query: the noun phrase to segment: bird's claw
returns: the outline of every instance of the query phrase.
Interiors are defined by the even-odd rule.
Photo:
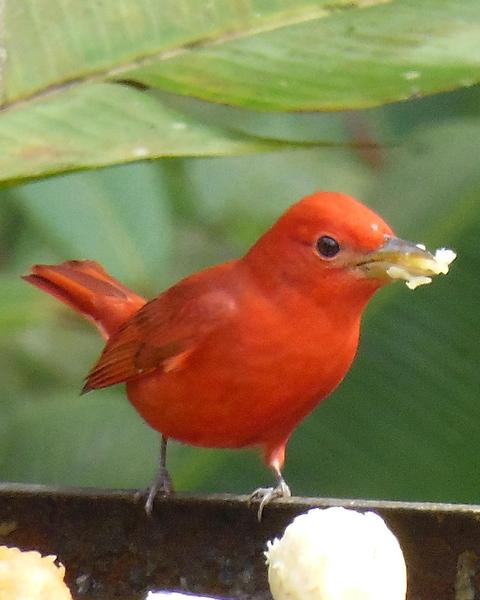
[[[174,490],[171,478],[166,468],[160,469],[155,479],[152,483],[150,487],[145,490],[141,490],[135,493],[134,497],[135,503],[146,496],[146,500],[144,506],[145,511],[148,516],[152,515],[154,501],[157,496],[158,495],[166,497],[174,493]]]
[[[291,492],[289,487],[283,479],[275,487],[263,488],[259,488],[250,495],[249,504],[259,501],[260,502],[257,514],[258,520],[260,523],[264,507],[273,500],[281,498],[287,498],[291,497]]]

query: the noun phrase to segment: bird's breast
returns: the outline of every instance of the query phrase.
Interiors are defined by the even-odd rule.
[[[350,366],[356,351],[358,339],[358,322],[336,323],[320,314],[315,318],[305,312],[290,313],[286,319],[281,312],[257,310],[245,318],[234,320],[212,334],[190,355],[181,369],[164,372],[158,371],[130,382],[127,388],[131,401],[149,424],[166,435],[187,443],[210,447],[238,447],[264,443],[276,435],[289,434],[301,419],[313,409],[342,379]]]

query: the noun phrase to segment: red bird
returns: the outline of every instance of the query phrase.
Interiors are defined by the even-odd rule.
[[[166,444],[169,437],[196,446],[226,448],[261,447],[265,461],[275,474],[277,487],[260,489],[251,496],[261,500],[260,511],[270,499],[291,494],[281,473],[287,441],[297,424],[341,382],[356,355],[362,313],[373,294],[392,279],[387,271],[394,265],[415,275],[433,274],[421,265],[435,259],[422,248],[394,237],[392,230],[377,214],[347,195],[327,191],[306,197],[288,209],[242,258],[218,265],[187,277],[148,302],[115,280],[93,261],[69,261],[56,266],[36,265],[25,279],[54,296],[94,322],[108,342],[86,380],[84,391],[125,383],[129,399],[145,421],[162,435],[160,468],[147,497],[146,510],[150,512],[157,491],[169,492],[171,483],[166,468]]]

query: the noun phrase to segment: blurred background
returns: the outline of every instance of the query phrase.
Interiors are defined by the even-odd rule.
[[[51,484],[131,488],[146,487],[155,472],[158,452],[157,434],[145,425],[128,402],[122,386],[79,397],[83,379],[103,346],[94,328],[61,305],[19,279],[35,263],[87,257],[101,262],[110,273],[149,298],[193,271],[242,254],[289,204],[316,190],[337,190],[352,194],[380,212],[401,237],[425,243],[432,249],[446,245],[459,254],[450,274],[412,292],[399,282],[380,292],[370,304],[364,322],[358,358],[342,385],[295,431],[288,449],[285,476],[295,494],[394,499],[480,502],[479,291],[480,170],[478,166],[480,130],[480,91],[479,87],[354,113],[284,115],[213,106],[164,94],[163,100],[211,123],[268,138],[299,142],[297,148],[231,158],[165,159],[54,177],[0,190],[0,479]],[[247,493],[272,481],[255,450],[227,451],[192,448],[172,443],[168,462],[177,490]],[[319,146],[318,141],[331,140],[331,145]]]

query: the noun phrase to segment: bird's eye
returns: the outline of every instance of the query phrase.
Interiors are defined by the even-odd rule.
[[[338,254],[340,250],[340,246],[338,242],[333,238],[329,236],[322,236],[317,240],[316,247],[320,255],[326,258],[331,258]]]

